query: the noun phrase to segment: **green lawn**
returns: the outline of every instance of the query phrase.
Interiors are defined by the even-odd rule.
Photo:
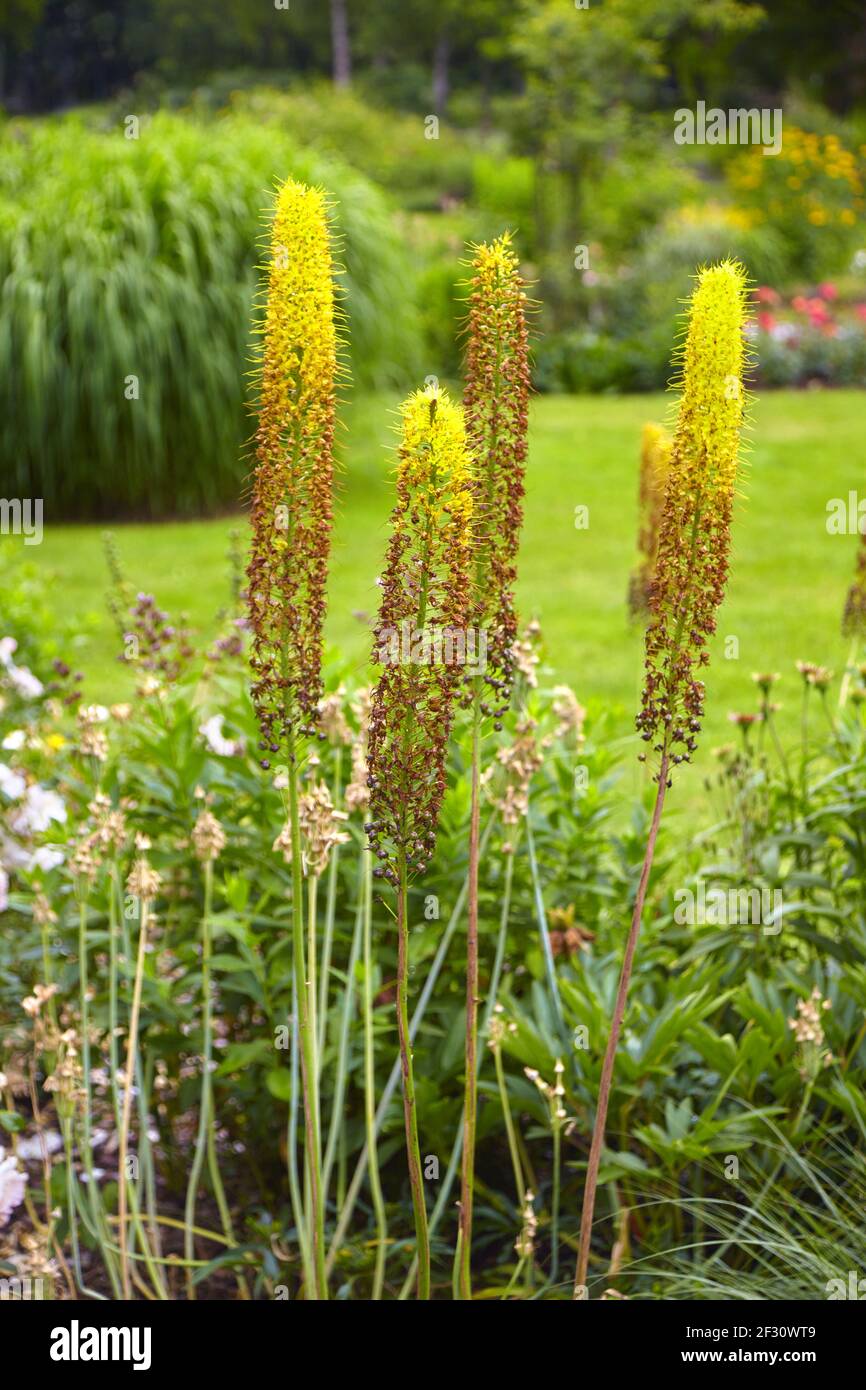
[[[753,670],[781,671],[782,716],[793,735],[799,707],[799,681],[792,664],[802,657],[839,669],[847,653],[838,622],[857,554],[857,537],[827,535],[827,500],[866,486],[862,448],[864,412],[861,392],[770,393],[754,402],[749,455],[735,521],[732,576],[708,677],[708,710],[702,752],[731,737],[727,711],[754,708]],[[664,417],[671,401],[661,396],[639,397],[540,397],[534,402],[520,584],[522,613],[540,619],[556,677],[573,685],[583,703],[601,701],[621,711],[624,732],[633,714],[638,682],[639,639],[627,626],[624,598],[634,550],[638,445],[642,422]],[[369,643],[359,615],[373,612],[378,598],[375,581],[385,541],[395,400],[367,397],[347,408],[341,504],[335,532],[328,636],[362,671]],[[228,533],[244,519],[114,528],[127,572],[136,585],[153,592],[174,617],[183,610],[203,636],[211,634],[215,612],[224,599]],[[99,527],[47,526],[39,560],[55,575],[57,602],[64,610],[100,613],[100,625],[81,657],[90,699],[116,697],[126,689],[128,674],[114,662],[115,636],[103,609],[105,578]],[[575,507],[589,506],[589,529],[575,529]],[[738,638],[739,658],[724,659],[724,637]]]

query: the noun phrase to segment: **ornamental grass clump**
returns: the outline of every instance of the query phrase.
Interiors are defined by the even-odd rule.
[[[322,1194],[315,1019],[316,980],[306,968],[304,939],[303,866],[299,806],[299,770],[304,738],[316,732],[322,693],[322,635],[332,520],[333,460],[337,381],[340,373],[332,237],[325,193],[289,179],[278,189],[266,265],[267,287],[262,313],[256,457],[251,511],[252,543],[248,574],[248,603],[252,640],[252,697],[261,732],[262,767],[269,769],[272,755],[286,758],[292,871],[293,965],[297,989],[304,1110],[308,1202],[305,1281],[307,1297],[327,1298],[324,1264],[324,1203]]]
[[[398,938],[397,1013],[407,1151],[417,1242],[419,1299],[430,1297],[430,1251],[421,1168],[408,1015],[408,933],[407,898],[409,877],[424,872],[433,853],[440,809],[446,786],[446,752],[462,675],[459,659],[469,609],[472,511],[471,469],[461,410],[445,392],[432,387],[412,394],[403,406],[391,533],[381,585],[382,597],[374,635],[373,661],[382,668],[373,692],[368,731],[369,846],[377,862],[373,875],[396,889]]]
[[[460,1224],[455,1266],[456,1285],[463,1300],[471,1297],[471,1244],[474,1158],[477,1108],[478,921],[479,817],[482,719],[491,718],[497,731],[509,706],[514,675],[517,622],[514,594],[517,555],[522,518],[530,383],[525,286],[508,232],[493,242],[476,246],[472,262],[463,402],[467,436],[472,456],[473,546],[469,626],[484,657],[479,670],[466,677],[465,694],[472,720],[471,797],[467,927],[466,1026]]]
[[[688,307],[685,339],[681,352],[680,400],[661,521],[655,573],[650,591],[650,613],[645,639],[645,685],[636,727],[658,761],[656,797],[603,1065],[584,1193],[574,1297],[585,1297],[594,1204],[613,1070],[650,871],[671,767],[691,760],[703,716],[705,691],[700,674],[709,661],[707,642],[716,630],[716,613],[724,595],[729,566],[730,532],[745,404],[743,378],[747,360],[743,334],[747,302],[746,272],[740,263],[728,260],[700,271]]]
[[[650,612],[650,592],[656,564],[659,536],[672,443],[669,433],[663,426],[648,421],[643,427],[641,448],[639,482],[638,563],[630,577],[627,602],[631,620],[645,622]]]

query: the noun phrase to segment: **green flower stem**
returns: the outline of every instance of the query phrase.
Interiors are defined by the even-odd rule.
[[[328,1296],[324,1259],[324,1213],[319,1162],[319,1119],[316,1098],[315,1036],[311,1020],[311,995],[305,970],[303,876],[298,807],[298,776],[294,740],[292,736],[289,746],[288,774],[292,853],[293,964],[297,986],[301,1071],[303,1089],[307,1177],[311,1200],[311,1218],[308,1223],[312,1234],[312,1249],[314,1281],[307,1291],[311,1298],[325,1300]]]
[[[81,1264],[76,1212],[77,1208],[76,1192],[77,1180],[74,1169],[72,1127],[72,1116],[67,1116],[62,1119],[62,1134],[64,1146],[66,1177],[66,1199],[70,1238],[75,1275],[79,1290],[86,1297],[106,1302],[106,1295],[89,1288],[84,1281]]]
[[[640,929],[643,910],[667,786],[669,755],[666,745],[661,756],[656,799],[637,891],[631,926],[628,937],[602,1069],[597,1106],[585,1183],[579,1240],[579,1248],[575,1281],[575,1298],[581,1298],[586,1284],[597,1183],[616,1053],[626,1006],[633,961]]]
[[[108,1232],[98,1181],[95,1177],[92,1143],[92,1098],[87,929],[87,899],[83,892],[79,899],[78,957],[79,965],[79,1001],[81,1025],[81,1046],[84,1098],[84,1107],[82,1133],[82,1155],[87,1182],[88,1202],[92,1224],[101,1249],[108,1275],[116,1298],[121,1295],[115,1260],[106,1247]]]
[[[493,1049],[496,1077],[502,1109],[515,1183],[516,1199],[518,1210],[522,1207],[525,1197],[526,1185],[522,1170],[514,1123],[507,1088],[501,1054],[501,1047],[497,1044]]]
[[[343,1106],[349,1067],[351,1026],[355,996],[355,973],[360,954],[363,923],[363,892],[357,909],[348,965],[340,1019],[338,1050],[331,1115],[322,1171],[322,1185],[326,1202],[339,1139],[343,1132]],[[362,850],[361,878],[363,876],[370,857],[368,852]]]
[[[527,807],[526,823],[527,847],[531,872],[536,913],[542,944],[548,981],[561,1038],[565,1038],[565,1026],[549,931],[531,825],[530,810]]]
[[[465,1070],[464,1086],[463,1133],[459,1237],[455,1261],[456,1284],[461,1301],[471,1300],[471,1254],[474,1166],[477,1120],[477,1096],[478,1066],[477,1061],[479,972],[478,939],[479,816],[481,721],[480,681],[476,678],[473,696],[471,770],[471,797],[468,874]]]
[[[339,843],[332,846],[329,862],[326,909],[319,988],[318,1023],[318,1050],[320,1067],[325,1045],[325,1037],[327,1025],[327,1003],[337,899],[339,852]],[[334,750],[335,769],[332,800],[335,808],[339,810],[341,794],[342,749],[338,746]]]
[[[184,1252],[187,1265],[187,1293],[189,1301],[195,1301],[196,1295],[191,1263],[194,1257],[193,1235],[196,1199],[205,1156],[224,1233],[230,1244],[236,1243],[220,1173],[216,1149],[212,1070],[213,1056],[213,1019],[211,959],[212,947],[213,863],[208,860],[203,864],[204,896],[202,924],[202,984],[203,1060],[198,1132],[186,1197],[184,1223]],[[239,1297],[247,1297],[246,1285],[240,1274],[237,1278]]]
[[[379,1173],[375,1115],[375,1079],[373,1009],[372,893],[372,858],[369,852],[364,852],[362,900],[363,928],[363,981],[365,1128],[367,1145],[370,1188],[376,1221],[377,1237],[377,1251],[372,1293],[373,1301],[381,1301],[387,1253],[387,1220]]]
[[[149,901],[142,898],[137,958],[127,1044],[127,1056],[119,1137],[118,1160],[119,1232],[121,1277],[124,1299],[129,1300],[131,1296],[129,1264],[127,1221],[127,1154],[131,1113],[132,1091],[135,1070],[145,957]]]
[[[552,1285],[556,1283],[559,1269],[559,1230],[561,1195],[561,1122],[555,1114],[552,1118],[553,1140],[553,1188],[551,1206],[551,1260],[548,1283]],[[553,1105],[558,1107],[558,1097]]]
[[[409,1030],[408,1007],[408,909],[407,876],[405,855],[401,853],[398,863],[399,874],[397,924],[398,930],[397,1005],[398,1030],[403,1091],[404,1118],[410,1182],[415,1223],[418,1264],[417,1296],[419,1301],[427,1301],[430,1295],[430,1251],[426,1207],[421,1168],[411,1040]]]
[[[297,1160],[297,1104],[299,1073],[299,1044],[297,980],[292,976],[292,1033],[290,1066],[291,1094],[287,1132],[287,1161],[290,1196],[302,1259],[305,1282],[308,1288],[313,1288],[315,1283],[309,1232],[305,1219],[303,1199],[301,1194]]]
[[[421,1024],[463,911],[468,885],[468,875],[462,883],[458,896],[424,981],[410,1024],[410,1039],[414,1039]],[[344,1203],[340,1211],[328,1253],[327,1268],[330,1273],[348,1229],[369,1162],[369,1151],[366,1141],[357,1161]],[[382,1092],[376,1111],[375,1134],[379,1135],[390,1105],[391,1099],[400,1079],[400,1062],[398,1057],[392,1068]],[[491,814],[482,833],[480,851],[483,856],[496,818]],[[462,1142],[462,1134],[458,1134],[458,1143]]]
[[[169,1293],[158,1262],[152,1257],[161,1255],[159,1228],[156,1218],[156,1192],[150,1141],[148,1135],[148,1117],[146,1099],[152,1089],[142,1074],[140,1055],[136,1050],[136,1080],[139,1090],[139,1157],[146,1184],[146,1199],[150,1240],[146,1236],[141,1219],[141,1209],[135,1184],[129,1181],[127,1195],[132,1212],[134,1232],[141,1245],[148,1272],[158,1299],[168,1301]],[[109,1050],[113,1105],[116,1127],[120,1130],[121,1103],[117,1079],[120,1072],[119,1052],[117,1043],[118,1025],[118,966],[117,947],[118,933],[122,932],[123,952],[128,961],[131,955],[131,948],[123,910],[123,888],[118,864],[113,860],[111,868],[111,889],[109,919]]]
[[[492,973],[482,1023],[482,1032],[486,1032],[496,1002],[504,959],[511,902],[516,841],[515,836],[515,852],[506,857],[506,869],[499,932]],[[450,1198],[462,1152],[463,1133],[462,1117],[457,1130],[449,1161],[429,1222],[429,1231],[431,1238],[438,1227]],[[401,1301],[407,1298],[415,1279],[417,1262],[413,1260],[399,1296]],[[481,838],[480,853],[484,855],[493,825],[492,817],[487,823]],[[446,941],[450,939],[451,922],[445,935]],[[458,908],[462,911],[463,895],[458,900]],[[468,885],[468,877],[463,889]]]

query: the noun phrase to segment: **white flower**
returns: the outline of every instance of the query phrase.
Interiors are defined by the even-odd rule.
[[[23,1200],[26,1184],[26,1176],[18,1169],[15,1156],[6,1157],[4,1149],[0,1145],[0,1228],[6,1224],[12,1212]]]
[[[105,706],[97,705],[83,705],[78,708],[77,717],[82,724],[94,724],[107,722],[109,718],[109,711]]]
[[[212,752],[220,757],[240,756],[244,750],[243,740],[229,740],[222,733],[223,715],[214,715],[199,727],[199,732]]]
[[[0,838],[0,862],[6,870],[22,870],[27,871],[29,867],[30,855],[17,841],[3,834]]]
[[[16,800],[24,793],[26,786],[26,781],[20,773],[14,771],[4,763],[0,762],[0,790],[11,800]]]
[[[8,636],[0,639],[0,664],[5,668],[10,680],[20,693],[27,698],[36,698],[44,693],[44,688],[42,684],[27,667],[17,667],[12,658],[12,654],[17,648],[17,641],[13,638]]]
[[[13,751],[17,751],[24,745],[26,738],[26,732],[21,729],[10,731],[3,740],[2,745],[3,749]]]
[[[8,905],[8,899],[9,877],[4,868],[0,867],[0,912],[5,911]]]
[[[52,821],[65,822],[67,817],[65,805],[61,797],[55,792],[33,783],[27,789],[20,808],[11,822],[12,829],[19,834],[33,834],[45,831]]]
[[[20,1160],[25,1161],[41,1160],[43,1152],[43,1142],[45,1150],[49,1155],[58,1152],[63,1146],[62,1137],[58,1131],[52,1129],[48,1129],[35,1136],[20,1140],[18,1146],[18,1156]]]
[[[20,694],[26,698],[37,698],[45,692],[42,684],[27,667],[17,667],[10,661],[7,669],[10,680]]]
[[[63,863],[66,855],[61,851],[48,846],[44,846],[39,848],[33,853],[28,862],[28,871],[38,869],[44,872],[49,872]]]

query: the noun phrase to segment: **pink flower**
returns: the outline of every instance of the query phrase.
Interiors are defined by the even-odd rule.
[[[762,310],[757,313],[757,321],[759,326],[762,331],[769,332],[772,330],[776,322],[775,316],[767,310]]]
[[[856,306],[855,312],[858,318],[866,322],[866,303],[861,303]]]
[[[831,282],[824,282],[818,286],[818,295],[827,302],[831,302],[838,297],[838,292],[836,286]]]
[[[807,301],[807,310],[811,324],[816,327],[825,325],[831,322],[831,318],[826,306],[822,300],[817,298],[813,298]]]
[[[780,301],[780,296],[775,290],[767,286],[761,286],[756,289],[754,296],[758,303],[776,306]]]
[[[808,306],[809,302],[803,295],[797,295],[792,300],[792,308],[798,313],[804,313],[808,311]]]

